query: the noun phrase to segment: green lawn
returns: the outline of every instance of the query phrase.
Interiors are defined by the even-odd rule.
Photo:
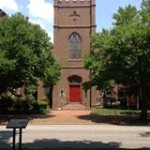
[[[134,115],[132,116],[136,115],[140,115],[141,110],[138,110],[134,109],[136,110],[126,109],[117,109],[111,108],[107,109],[103,109],[93,108],[95,109],[91,109],[91,115],[117,115],[115,114],[120,115],[130,115],[130,116]],[[150,110],[148,112],[150,115]]]

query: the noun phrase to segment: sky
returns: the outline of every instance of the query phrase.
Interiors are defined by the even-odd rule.
[[[46,31],[53,41],[53,22],[54,18],[53,5],[53,0],[0,0],[0,9],[1,9],[7,13],[9,15],[15,14],[16,12],[20,12],[24,15],[29,17],[30,22],[38,24]],[[113,21],[112,17],[114,13],[116,13],[119,7],[125,7],[129,5],[130,4],[134,6],[138,9],[140,9],[140,5],[142,1],[143,0],[95,0],[96,2],[96,23],[97,27],[96,31],[100,33],[103,28],[108,29],[110,29],[112,26]]]

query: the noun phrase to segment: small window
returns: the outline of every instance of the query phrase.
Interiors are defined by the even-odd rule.
[[[69,49],[69,58],[72,59],[81,59],[81,40],[80,36],[76,33],[75,33],[71,34],[71,35],[69,39],[70,48]]]

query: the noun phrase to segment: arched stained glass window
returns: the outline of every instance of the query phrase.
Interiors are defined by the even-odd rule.
[[[81,59],[81,38],[80,37],[77,33],[73,33],[73,35],[72,33],[69,39],[70,46],[69,53],[69,58],[72,59]]]

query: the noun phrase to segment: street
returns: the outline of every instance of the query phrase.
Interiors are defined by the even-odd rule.
[[[117,148],[150,148],[150,130],[149,126],[119,126],[103,124],[98,124],[94,125],[28,125],[26,129],[23,129],[23,134],[22,138],[23,142],[23,147],[31,148],[52,147],[95,147],[93,148],[99,147],[103,147],[108,148],[106,147]],[[12,130],[10,129],[6,129],[6,126],[0,126],[0,148],[5,147],[10,147],[12,144]],[[16,137],[16,138],[18,142],[18,133]]]

